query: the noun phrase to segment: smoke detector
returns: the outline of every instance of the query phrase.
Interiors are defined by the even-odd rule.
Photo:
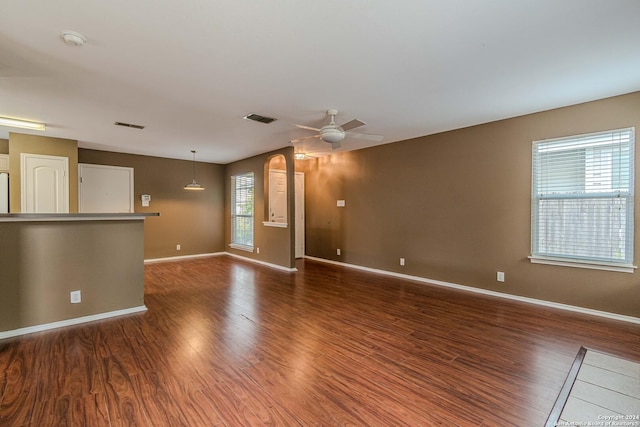
[[[86,43],[86,38],[80,34],[76,32],[72,31],[66,31],[61,34],[62,38],[66,44],[74,46],[82,46]]]

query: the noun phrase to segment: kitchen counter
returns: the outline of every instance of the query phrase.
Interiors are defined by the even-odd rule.
[[[36,221],[78,221],[113,220],[130,220],[143,219],[147,217],[159,216],[160,214],[156,212],[154,213],[79,213],[57,214],[45,214],[23,213],[0,214],[0,222],[13,222]]]
[[[0,322],[0,339],[53,328],[144,311],[144,218],[159,216],[159,213],[123,213],[83,214],[73,213],[69,214],[0,214]],[[81,301],[72,303],[71,292],[75,294],[81,293]]]

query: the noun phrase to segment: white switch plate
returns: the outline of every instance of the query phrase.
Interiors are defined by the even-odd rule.
[[[341,254],[341,249],[338,248],[337,251],[337,255],[340,256]]]
[[[500,282],[505,282],[505,273],[503,272],[498,271],[497,274],[497,281]]]
[[[400,265],[403,266],[405,265],[405,258],[400,258]]]
[[[70,294],[70,302],[73,304],[77,303],[81,303],[81,291],[79,290],[75,291],[71,291]]]
[[[181,249],[181,245],[179,244],[176,245],[176,250],[180,251]]]
[[[337,200],[337,207],[345,207],[346,205],[346,204],[345,200]]]

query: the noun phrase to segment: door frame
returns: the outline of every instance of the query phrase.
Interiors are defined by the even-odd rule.
[[[79,163],[78,166],[78,212],[81,213],[87,212],[83,208],[84,197],[87,192],[84,186],[83,179],[83,172],[87,170],[97,170],[117,172],[121,173],[126,172],[129,178],[128,185],[128,208],[126,212],[133,213],[135,208],[134,199],[134,168],[130,167]],[[117,211],[121,213],[125,211]],[[112,213],[110,211],[105,213]]]
[[[295,172],[294,181],[295,211],[295,217],[294,221],[295,227],[294,234],[295,232],[294,245],[294,258],[304,258],[306,250],[305,241],[305,186],[305,174],[302,172]],[[299,184],[301,187],[301,191],[299,191]],[[297,250],[300,246],[300,251]]]
[[[284,227],[286,227],[289,222],[288,201],[288,191],[290,191],[287,187],[287,171],[279,169],[269,169],[268,183],[269,187],[268,200],[268,216],[267,221],[272,225],[278,225]],[[275,206],[275,197],[277,181],[276,175],[282,175],[284,178],[285,187],[284,188],[284,197],[282,206]],[[282,209],[282,214],[285,221],[273,221],[271,220],[274,209],[274,207]]]
[[[20,153],[20,173],[21,181],[20,185],[21,201],[21,213],[27,213],[27,203],[28,199],[27,184],[28,180],[27,161],[30,159],[40,159],[62,161],[64,169],[64,176],[62,182],[62,205],[62,211],[56,213],[69,213],[69,157],[40,154],[25,153]]]

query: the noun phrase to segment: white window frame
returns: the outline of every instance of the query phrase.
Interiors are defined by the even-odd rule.
[[[231,242],[229,246],[236,249],[252,252],[254,248],[255,228],[255,177],[253,172],[249,172],[231,176]],[[249,230],[250,238],[248,239],[244,236],[240,236],[238,225],[238,220],[242,218],[243,223],[249,226]],[[238,213],[246,210],[249,201],[251,208],[249,213]],[[250,185],[246,184],[250,181]]]
[[[536,263],[633,273],[636,268],[633,264],[634,234],[634,163],[635,128],[626,128],[608,131],[533,142],[532,161],[531,263]],[[596,243],[596,231],[600,231],[598,238],[602,238],[603,246]],[[618,216],[609,212],[621,212]]]

